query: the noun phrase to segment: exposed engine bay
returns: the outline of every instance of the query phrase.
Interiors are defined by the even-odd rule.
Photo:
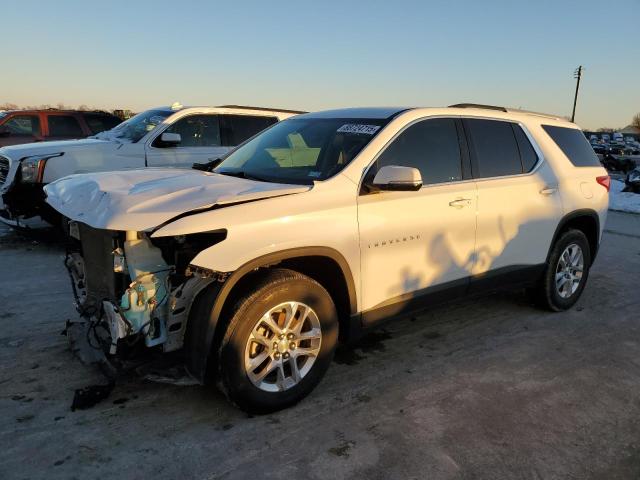
[[[227,232],[219,231],[153,239],[143,232],[95,229],[83,223],[70,221],[69,226],[70,246],[65,259],[65,265],[70,275],[77,308],[85,324],[86,339],[92,348],[102,350],[106,356],[123,356],[137,346],[154,347],[165,353],[179,350],[183,345],[189,312],[194,296],[213,281],[225,281],[225,274],[190,268],[189,263],[202,248],[223,241]]]

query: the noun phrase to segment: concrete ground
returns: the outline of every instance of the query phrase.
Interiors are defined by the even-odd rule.
[[[118,384],[109,398],[88,411],[69,411],[74,389],[103,381],[100,373],[72,358],[60,333],[67,318],[75,318],[68,279],[63,269],[60,245],[40,237],[35,242],[5,230],[0,231],[0,431],[0,475],[1,479],[252,478],[363,478],[372,479],[525,478],[639,478],[640,467],[640,217],[611,212],[600,253],[585,292],[575,309],[557,315],[532,308],[521,293],[503,294],[435,309],[416,319],[397,322],[369,337],[355,350],[342,350],[321,385],[300,405],[270,416],[250,417],[228,405],[216,390],[155,384],[134,377]]]

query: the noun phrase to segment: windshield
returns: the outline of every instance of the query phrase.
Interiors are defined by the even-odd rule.
[[[137,142],[156,127],[164,120],[175,112],[166,110],[149,110],[138,114],[110,130],[95,135],[94,138],[98,138],[119,139],[134,143]]]
[[[300,184],[311,184],[316,180],[324,180],[336,174],[352,161],[356,156],[386,124],[388,120],[374,119],[356,119],[294,118],[279,123],[255,137],[229,154],[214,171],[221,174],[234,175],[272,182]]]

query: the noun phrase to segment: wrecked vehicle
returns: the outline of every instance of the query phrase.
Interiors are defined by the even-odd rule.
[[[628,192],[637,193],[635,194],[640,194],[640,167],[636,167],[636,168],[628,172],[625,179],[625,187],[623,191]]]
[[[408,316],[440,301],[488,290],[529,287],[542,307],[557,311],[569,309],[580,297],[597,251],[607,211],[609,178],[579,128],[563,119],[494,107],[463,104],[447,108],[382,108],[337,110],[296,116],[271,127],[229,154],[213,171],[157,169],[69,176],[45,186],[48,204],[69,219],[69,234],[76,242],[65,260],[72,277],[81,316],[110,357],[141,346],[167,353],[180,350],[190,374],[201,383],[216,381],[229,398],[246,411],[268,413],[299,401],[316,386],[328,368],[339,338],[347,342],[391,318]]]
[[[59,214],[44,202],[43,185],[70,174],[151,167],[176,167],[189,168],[195,163],[204,163],[222,156],[238,145],[262,130],[299,112],[284,110],[273,110],[256,107],[226,106],[218,107],[185,107],[176,103],[170,107],[161,107],[142,112],[117,126],[87,139],[45,142],[0,148],[0,221],[13,227],[38,228],[61,224]]]

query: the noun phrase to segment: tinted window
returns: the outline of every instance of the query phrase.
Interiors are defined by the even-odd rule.
[[[209,147],[221,145],[220,136],[219,119],[217,115],[190,115],[179,120],[168,128],[165,132],[172,133],[176,133],[181,135],[181,140],[180,147]]]
[[[221,118],[221,132],[224,145],[229,146],[236,146],[277,122],[277,118],[271,117],[240,115],[223,115]]]
[[[518,148],[511,123],[502,121],[478,119],[466,119],[465,124],[469,137],[474,155],[474,177],[483,178],[519,174],[523,172]]]
[[[40,124],[38,116],[32,115],[19,115],[10,117],[3,125],[10,131],[12,135],[21,136],[35,136],[40,135]]]
[[[96,134],[104,131],[109,130],[121,123],[120,119],[114,116],[107,115],[93,114],[84,114],[85,120],[92,134]]]
[[[545,125],[541,126],[569,159],[574,166],[581,167],[587,167],[600,166],[599,160],[589,143],[579,129],[568,128]]]
[[[411,126],[399,135],[384,151],[377,160],[376,171],[384,166],[393,165],[417,168],[421,173],[423,184],[434,184],[462,180],[461,160],[459,142],[454,119],[434,119],[422,121]],[[369,175],[376,174],[372,171]]]
[[[531,171],[538,161],[538,157],[532,145],[520,126],[512,123],[513,130],[515,134],[521,158],[524,173]]]
[[[81,137],[84,135],[80,126],[76,118],[68,115],[48,115],[49,135],[52,136]]]

